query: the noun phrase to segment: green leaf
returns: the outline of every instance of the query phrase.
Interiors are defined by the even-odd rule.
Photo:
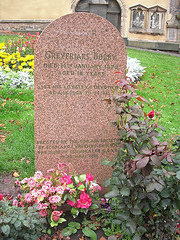
[[[143,155],[139,154],[137,154],[133,160],[136,161],[138,161],[142,159],[143,157]]]
[[[14,224],[15,228],[18,229],[21,225],[21,221],[17,220]]]
[[[9,223],[10,222],[12,218],[10,217],[6,217],[5,215],[4,219],[4,223]]]
[[[138,233],[136,233],[132,240],[141,240],[141,238]]]
[[[74,179],[76,184],[80,183],[79,182],[79,180],[78,176],[75,176]]]
[[[137,125],[134,125],[130,127],[130,129],[135,130],[139,130],[141,128]]]
[[[2,231],[7,237],[10,233],[10,229],[9,225],[3,225],[1,228]]]
[[[147,183],[146,190],[148,192],[152,192],[155,188],[155,187],[154,183],[149,183],[148,185]]]
[[[137,207],[134,207],[134,208],[130,210],[133,215],[139,215],[143,212],[140,211],[142,210]]]
[[[77,229],[71,227],[67,227],[63,229],[61,233],[63,237],[64,236],[66,236],[64,237],[69,236],[76,233],[77,231]]]
[[[109,199],[115,197],[117,197],[119,194],[119,190],[113,189],[113,190],[105,194],[105,198]]]
[[[85,186],[82,184],[80,186],[79,184],[78,190],[83,191],[84,191]]]
[[[143,149],[142,152],[143,154],[147,155],[151,155],[152,153],[151,149],[150,151],[147,147]]]
[[[74,189],[74,185],[72,184],[68,184],[67,187],[73,189]]]
[[[47,231],[47,235],[48,233],[50,236],[51,232],[51,229],[48,229]]]
[[[130,218],[126,224],[127,227],[129,227],[131,234],[135,233],[136,229],[136,223],[131,219]]]
[[[94,209],[98,209],[98,205],[94,203],[89,207],[94,210]]]
[[[176,179],[177,177],[180,181],[180,172],[179,170],[176,174]]]
[[[109,186],[111,182],[111,178],[107,178],[106,180],[105,178],[104,185],[106,187],[108,187]]]
[[[80,229],[80,225],[81,227],[80,223],[76,222],[72,222],[68,223],[69,228],[70,227],[73,227],[77,229]]]
[[[25,227],[29,227],[30,224],[29,221],[25,220],[24,219],[23,224]]]
[[[82,229],[83,234],[86,236],[91,238],[91,240],[97,240],[97,236],[95,232],[88,227],[86,227]]]
[[[149,157],[145,157],[141,159],[142,160],[137,161],[136,165],[137,167],[137,169],[141,169],[145,167],[148,163],[149,161]]]
[[[86,174],[83,174],[79,176],[79,180],[82,182],[84,182],[86,179]]]
[[[109,167],[113,166],[114,162],[112,161],[106,160],[108,159],[103,159],[101,163],[101,165],[102,165],[111,166]]]
[[[76,215],[76,217],[79,213],[79,211],[75,208],[72,207],[71,209],[71,213],[72,215]]]
[[[131,156],[135,156],[136,154],[134,150],[133,145],[130,143],[126,143],[124,144],[126,147],[128,152]]]
[[[123,187],[120,191],[120,192],[122,195],[123,196],[129,196],[130,195],[130,191],[129,188],[125,187]]]
[[[171,200],[169,199],[163,199],[161,202],[161,206],[165,208],[168,206],[170,206],[171,202]]]
[[[62,223],[66,221],[66,219],[64,218],[59,218],[58,223]]]
[[[123,222],[121,220],[117,219],[113,219],[112,222],[114,224],[119,225]]]
[[[153,136],[151,139],[150,143],[152,146],[156,146],[159,145],[159,142],[157,138]]]
[[[158,183],[154,183],[155,187],[156,190],[160,192],[163,190],[163,186],[162,185]]]
[[[146,233],[147,232],[146,228],[142,227],[144,226],[139,226],[137,229],[138,232],[142,233]]]
[[[122,221],[127,220],[129,218],[128,214],[124,213],[117,213],[117,217],[116,215],[117,219],[118,219]]]
[[[168,189],[164,189],[160,194],[163,198],[168,198],[170,195],[170,193]]]
[[[157,155],[153,155],[150,157],[152,161],[156,166],[160,166],[161,164],[160,160],[159,162],[159,157]]]

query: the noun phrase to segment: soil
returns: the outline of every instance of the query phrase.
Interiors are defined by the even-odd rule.
[[[18,180],[14,177],[13,177],[11,173],[7,174],[0,175],[0,193],[4,195],[2,196],[8,196],[10,199],[15,197],[20,193],[20,189],[19,191],[15,186],[15,181]]]

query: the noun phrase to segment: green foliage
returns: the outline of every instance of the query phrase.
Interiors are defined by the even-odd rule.
[[[97,236],[95,232],[95,229],[96,231],[98,226],[99,228],[99,224],[100,223],[96,222],[95,223],[90,220],[87,220],[85,217],[81,224],[77,222],[69,222],[67,227],[62,230],[61,234],[65,237],[70,236],[74,234],[79,230],[81,229],[84,235],[88,237],[92,240],[97,240]]]
[[[137,95],[133,87],[125,78],[119,81],[119,89],[112,98],[108,102],[113,105],[118,116],[118,120],[113,122],[113,125],[117,127],[119,138],[119,151],[115,160],[110,162],[103,160],[102,165],[112,166],[113,170],[112,177],[105,181],[105,186],[111,189],[104,197],[109,199],[109,204],[111,208],[111,213],[107,213],[109,220],[106,220],[106,226],[111,226],[116,233],[116,224],[120,227],[122,232],[134,239],[141,239],[141,236],[145,234],[149,238],[158,239],[165,235],[168,239],[172,239],[175,232],[178,217],[178,208],[180,201],[179,172],[180,168],[179,159],[172,159],[171,148],[167,142],[160,142],[158,128],[163,129],[158,123],[161,113],[153,110],[147,114],[144,110],[144,103],[150,104],[147,100],[142,97]]]
[[[16,240],[20,240],[19,239],[23,240],[27,239],[28,240],[32,239],[33,240],[37,240],[40,235],[42,230],[45,226],[46,222],[45,218],[41,218],[41,217],[36,209],[37,208],[29,207],[28,209],[25,213],[24,208],[17,207],[15,206],[11,206],[6,202],[1,201],[0,204],[0,239]]]

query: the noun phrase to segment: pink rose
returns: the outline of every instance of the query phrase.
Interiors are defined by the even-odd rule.
[[[80,199],[77,200],[77,207],[80,208],[85,208],[86,209],[90,207],[92,203],[92,200],[87,193],[83,192],[82,192],[80,196]]]
[[[63,214],[63,211],[53,211],[52,213],[52,217],[53,221],[57,222],[62,214]]]
[[[154,110],[153,110],[149,112],[148,115],[149,118],[153,118],[155,113],[154,114]]]

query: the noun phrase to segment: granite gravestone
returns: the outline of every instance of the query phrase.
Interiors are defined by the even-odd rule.
[[[103,183],[104,179],[111,175],[111,169],[106,166],[99,165],[104,158],[113,159],[117,153],[117,147],[113,146],[117,138],[117,132],[116,128],[111,126],[110,122],[116,118],[114,111],[108,109],[107,102],[102,100],[112,95],[112,91],[116,86],[115,82],[118,78],[116,71],[125,71],[127,58],[125,44],[117,29],[110,23],[104,19],[96,15],[88,13],[74,13],[62,17],[50,23],[42,33],[35,49],[35,154],[36,170],[40,170],[45,173],[47,169],[56,168],[59,162],[71,164],[71,168],[78,174],[85,173],[91,173],[99,183]]]

